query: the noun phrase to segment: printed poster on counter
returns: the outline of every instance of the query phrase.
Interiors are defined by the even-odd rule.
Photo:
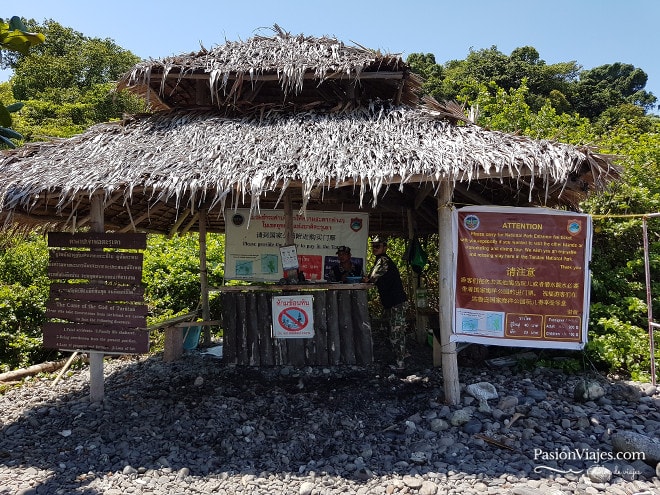
[[[592,228],[591,217],[585,214],[542,208],[492,207],[467,207],[453,211],[452,223],[454,250],[454,266],[453,289],[455,296],[455,310],[451,341],[509,346],[582,350],[587,341],[589,302],[589,264],[591,257]]]
[[[276,282],[283,278],[284,274],[280,249],[285,245],[285,219],[283,210],[261,210],[250,217],[250,209],[227,209],[225,213],[226,223],[225,280]],[[305,215],[294,215],[293,227],[295,248],[298,260],[298,271],[302,271],[306,280],[319,283],[327,281],[332,268],[338,261],[336,254],[337,248],[341,245],[351,247],[352,261],[364,268],[366,260],[369,227],[367,213],[347,212],[307,211]]]

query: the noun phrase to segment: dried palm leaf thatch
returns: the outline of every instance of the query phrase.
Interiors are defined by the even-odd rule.
[[[99,190],[104,191],[107,198],[123,198],[124,204],[131,204],[135,194],[148,195],[152,204],[165,201],[174,202],[177,208],[198,206],[202,203],[224,206],[228,197],[246,198],[253,209],[259,208],[260,196],[291,187],[301,190],[303,211],[311,196],[318,196],[319,188],[327,190],[349,185],[355,188],[358,203],[361,208],[366,196],[375,208],[380,195],[394,183],[396,188],[408,183],[425,182],[436,185],[443,180],[466,183],[483,180],[525,181],[531,191],[539,181],[544,184],[546,196],[560,203],[567,184],[581,194],[613,172],[606,158],[572,146],[485,130],[473,125],[455,126],[438,114],[426,109],[374,104],[341,114],[309,112],[299,114],[270,112],[232,120],[212,111],[174,111],[133,117],[123,122],[98,125],[77,137],[50,143],[32,143],[0,155],[0,211],[27,212],[55,196],[57,211],[75,211],[77,202]]]
[[[245,41],[227,42],[210,50],[202,48],[199,52],[179,55],[157,60],[148,60],[138,64],[119,80],[117,90],[128,89],[147,98],[154,110],[198,106],[206,99],[209,106],[240,108],[251,103],[270,104],[285,101],[291,104],[304,105],[318,104],[319,100],[386,99],[413,105],[418,103],[422,79],[411,73],[399,54],[386,54],[357,45],[349,46],[334,38],[292,35],[275,24],[272,37],[257,35]],[[279,86],[279,95],[267,87],[272,84]],[[208,95],[199,95],[202,90]]]

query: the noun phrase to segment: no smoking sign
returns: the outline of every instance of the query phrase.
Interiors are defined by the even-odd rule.
[[[273,336],[276,338],[310,338],[314,337],[313,307],[313,296],[309,295],[302,296],[273,296],[272,304],[273,326]]]

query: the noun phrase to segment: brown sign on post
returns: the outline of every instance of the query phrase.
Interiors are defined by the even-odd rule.
[[[48,232],[48,247],[89,248],[111,248],[134,249],[146,249],[146,235],[139,233],[123,233],[119,234],[115,233],[95,233],[91,232],[83,233],[78,233]]]
[[[77,350],[100,351],[106,353],[147,353],[149,346],[149,333],[146,329],[147,307],[144,303],[144,289],[141,285],[143,257],[142,253],[122,251],[107,251],[103,249],[146,249],[146,234],[84,233],[80,234],[48,233],[48,247],[78,249],[54,249],[50,251],[48,273],[51,278],[63,280],[51,284],[50,297],[47,303],[46,317],[67,321],[46,323],[43,328],[44,346],[64,350]]]
[[[455,307],[452,340],[456,342],[469,342],[495,345],[549,348],[580,349],[586,344],[589,303],[589,274],[588,265],[591,255],[591,218],[587,215],[565,211],[535,208],[491,207],[467,207],[454,212],[454,240],[456,248],[456,271],[454,280]]]
[[[136,285],[111,285],[80,283],[51,283],[50,288],[50,299],[71,299],[83,301],[127,301],[142,302],[144,299],[144,287]]]
[[[145,353],[149,352],[149,332],[144,329],[120,328],[109,328],[105,326],[75,323],[61,323],[53,322],[44,324],[43,331],[43,342],[45,347],[71,351],[86,350],[101,351],[105,353],[126,353],[130,354]]]

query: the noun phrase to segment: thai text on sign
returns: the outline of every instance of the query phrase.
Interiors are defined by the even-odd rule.
[[[225,280],[268,281],[279,281],[284,275],[286,261],[282,256],[281,248],[286,244],[285,215],[283,210],[261,210],[251,216],[249,209],[225,210],[226,225],[226,251]],[[356,265],[364,266],[366,262],[368,234],[368,213],[308,211],[305,215],[294,215],[293,222],[294,245],[297,264],[294,259],[289,265],[297,266],[308,281],[321,281],[328,280],[332,266],[338,263],[336,253],[338,246],[350,246],[352,255],[352,260]]]
[[[314,338],[313,295],[299,295],[297,296],[273,296],[272,302],[273,334],[274,338]]]

